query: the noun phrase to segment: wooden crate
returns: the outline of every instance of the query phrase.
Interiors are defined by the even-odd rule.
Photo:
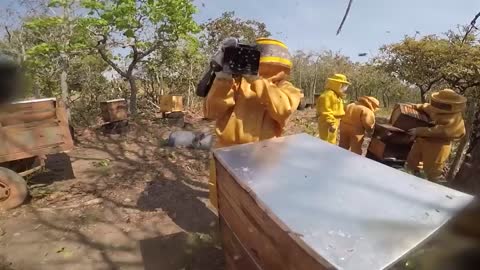
[[[160,112],[164,113],[165,112],[179,112],[184,110],[183,104],[183,100],[182,96],[168,95],[164,95],[160,97]]]
[[[43,155],[52,154],[71,150],[73,147],[73,141],[70,132],[66,110],[64,103],[58,100],[52,99],[40,99],[17,102],[4,106],[0,112],[0,163]]]
[[[391,125],[398,128],[406,131],[412,129],[412,128],[433,126],[430,119],[429,119],[428,115],[423,112],[417,110],[410,104],[397,104],[394,108],[391,115],[390,122]]]
[[[110,100],[102,102],[100,104],[101,111],[102,115],[102,119],[106,122],[113,122],[120,121],[128,119],[128,110],[127,101],[124,99],[117,99],[113,100]]]

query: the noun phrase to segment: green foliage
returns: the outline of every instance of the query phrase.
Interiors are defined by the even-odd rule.
[[[375,96],[387,107],[391,106],[396,103],[407,100],[414,101],[413,91],[412,91],[398,79],[379,68],[371,64],[362,64],[352,62],[349,58],[337,53],[326,51],[319,54],[306,53],[302,51],[297,51],[294,55],[293,61],[292,80],[295,85],[303,90],[307,101],[313,102],[314,96],[324,90],[325,83],[328,77],[336,73],[346,74],[348,78],[352,83],[349,89],[349,96],[347,97],[351,102],[364,95]]]
[[[438,37],[434,35],[430,35],[417,40],[412,37],[406,37],[402,42],[384,46],[381,50],[382,55],[377,59],[379,64],[388,72],[400,79],[419,88],[422,101],[425,97],[425,94],[441,81],[441,75],[438,71],[442,66],[442,55],[446,43]]]
[[[401,102],[419,102],[418,96],[414,90],[408,87],[398,79],[383,70],[377,66],[370,64],[356,64],[354,71],[351,73],[350,80],[352,84],[349,90],[349,98],[353,101],[364,95],[376,97],[381,103],[383,107],[390,108],[395,104]]]
[[[203,44],[203,48],[207,55],[211,55],[218,47],[221,41],[229,37],[236,37],[243,41],[253,44],[258,37],[269,37],[271,34],[264,23],[253,20],[244,20],[236,17],[234,11],[230,12],[224,12],[219,18],[213,19],[209,19],[209,21],[201,25],[202,33],[201,31],[200,39]]]
[[[175,48],[181,39],[200,30],[192,17],[197,10],[190,0],[149,0],[145,1],[127,0],[114,0],[106,1],[82,0],[82,6],[88,11],[88,15],[83,21],[83,26],[91,31],[100,40],[96,48],[102,59],[130,83],[130,111],[136,114],[137,91],[136,80],[134,73],[138,67],[139,62],[154,52],[161,49]],[[127,69],[121,68],[114,58],[108,55],[109,50],[119,49],[130,50],[123,60],[127,63]]]
[[[429,35],[418,39],[411,37],[406,37],[403,41],[385,46],[381,50],[381,55],[377,60],[384,70],[392,74],[402,80],[417,87],[420,91],[422,99],[425,100],[427,92],[435,88],[447,86],[457,90],[461,93],[466,93],[467,89],[480,86],[480,47],[473,32],[468,36],[465,43],[462,42],[464,32],[457,33],[450,31],[444,36]]]

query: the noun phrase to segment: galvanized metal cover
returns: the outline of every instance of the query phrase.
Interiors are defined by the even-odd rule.
[[[126,101],[126,99],[122,98],[118,99],[116,99],[104,101],[100,102],[102,103],[110,103],[122,101]]]
[[[309,247],[338,269],[373,270],[386,268],[429,237],[472,200],[472,196],[415,177],[352,153],[305,134],[301,134],[259,142],[214,150],[215,156],[236,180],[246,185],[265,206],[293,232],[297,233]]]
[[[18,104],[33,103],[47,101],[56,101],[56,98],[41,98],[43,99],[38,99],[24,100],[12,102],[12,104]]]

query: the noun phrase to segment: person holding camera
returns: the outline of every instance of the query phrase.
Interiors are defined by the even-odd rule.
[[[292,65],[291,58],[286,45],[280,41],[272,39],[261,38],[256,41],[256,47],[260,52],[258,71],[258,76],[253,75],[234,75],[221,71],[215,72],[215,78],[207,95],[204,104],[204,113],[206,118],[216,120],[215,132],[218,137],[214,147],[217,148],[259,141],[281,136],[288,119],[297,108],[301,98],[301,91],[288,82],[288,78]],[[217,194],[215,165],[212,158],[210,165],[210,179],[209,183],[211,204],[217,207]],[[230,46],[236,46],[235,40],[227,40],[222,45],[221,51]],[[223,63],[222,54],[217,54],[212,61]]]

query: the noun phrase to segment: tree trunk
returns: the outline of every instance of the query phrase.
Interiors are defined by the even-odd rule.
[[[60,78],[61,90],[61,94],[63,102],[67,103],[68,97],[68,90],[67,77],[67,73],[64,69],[61,73]]]
[[[133,116],[134,115],[137,113],[137,93],[138,91],[135,79],[135,77],[131,76],[128,79],[128,80],[130,87],[130,102],[129,106],[130,112]]]
[[[466,122],[465,127],[466,125],[466,136],[464,136],[461,140],[458,146],[456,154],[448,173],[447,177],[447,181],[452,181],[463,157],[464,152],[468,142],[469,142],[471,132],[471,128],[475,115],[475,104],[470,102],[467,108]]]
[[[480,171],[480,108],[477,108],[477,112],[475,116],[475,120],[472,125],[472,130],[470,140],[470,145],[468,150],[464,161],[451,186],[456,189],[465,192],[475,195],[480,195],[480,178],[479,180]]]
[[[387,93],[384,92],[382,96],[383,100],[383,107],[385,108],[389,108],[389,104],[388,97]]]
[[[40,88],[39,88],[37,80],[34,76],[32,82],[33,83],[32,88],[33,86],[33,93],[36,99],[37,97],[37,99],[41,98]]]
[[[67,80],[67,73],[65,69],[61,72],[60,78],[61,92],[62,99],[66,107],[67,115],[69,121],[71,120],[70,107],[69,109],[70,105],[68,102],[69,94]]]
[[[424,91],[421,87],[420,89],[421,101],[421,103],[426,103],[426,92],[428,91]]]

